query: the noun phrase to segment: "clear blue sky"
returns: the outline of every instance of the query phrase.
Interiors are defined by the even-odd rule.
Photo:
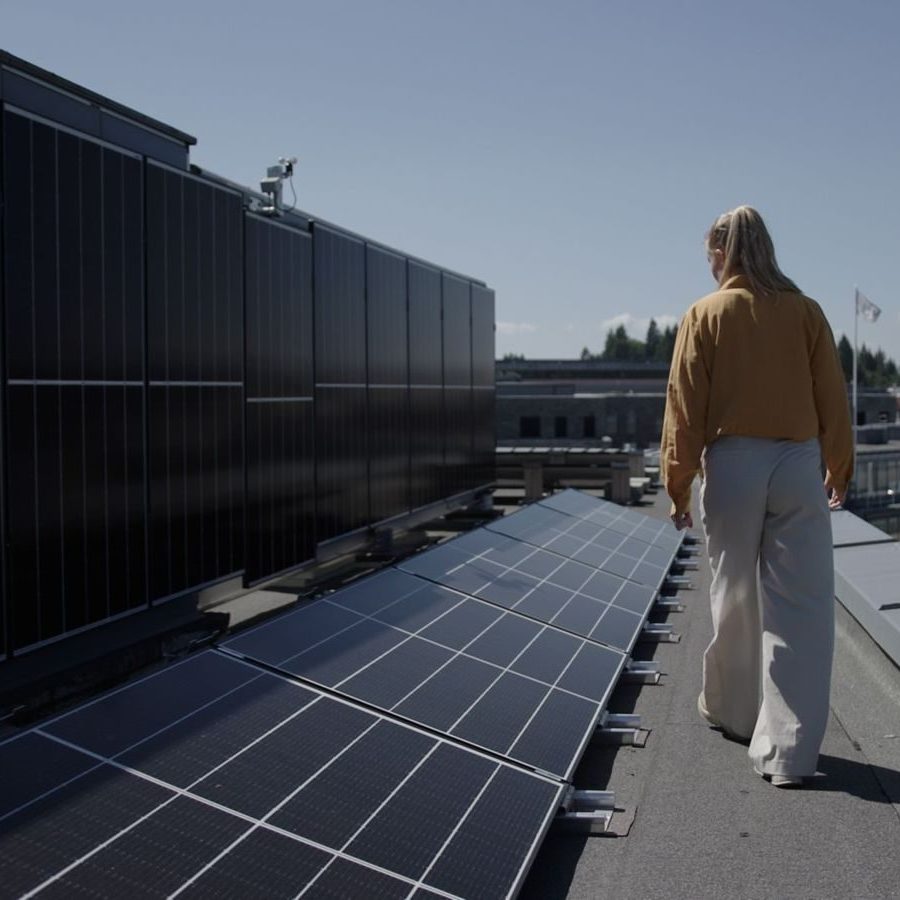
[[[852,295],[854,283],[884,310],[876,325],[860,322],[860,338],[900,359],[900,292],[895,261],[900,251],[900,6],[895,0],[757,0],[750,2],[579,0],[331,0],[116,3],[106,0],[0,0],[0,47],[198,136],[193,161],[243,183],[254,184],[280,154],[301,157],[296,179],[301,208],[441,264],[484,279],[497,290],[498,353],[521,352],[530,357],[573,356],[585,345],[601,350],[608,324],[623,321],[640,337],[650,316],[671,323],[713,286],[705,263],[702,236],[716,213],[743,202],[758,206],[771,227],[782,268],[823,305],[836,333],[853,333]]]

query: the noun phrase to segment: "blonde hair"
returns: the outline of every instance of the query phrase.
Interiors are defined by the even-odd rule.
[[[781,271],[776,261],[773,243],[760,213],[750,206],[742,205],[719,216],[715,221],[706,236],[707,251],[721,250],[724,256],[722,280],[740,273],[748,279],[752,291],[756,294],[772,294],[780,291],[801,292],[796,284]]]

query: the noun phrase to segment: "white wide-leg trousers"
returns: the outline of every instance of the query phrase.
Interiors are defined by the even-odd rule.
[[[834,576],[831,525],[820,465],[820,446],[816,438],[805,442],[729,436],[716,441],[705,450],[701,508],[713,578],[710,594],[714,636],[703,658],[703,687],[698,704],[702,714],[734,735],[750,739],[749,757],[760,773],[800,777],[814,774],[828,716],[834,635]]]

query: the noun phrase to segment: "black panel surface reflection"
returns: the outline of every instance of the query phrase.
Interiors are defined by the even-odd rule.
[[[472,357],[470,283],[445,273],[442,279],[443,303],[443,369],[445,386],[466,387],[472,385]]]
[[[246,274],[246,332],[247,354],[246,388],[248,399],[261,400],[312,397],[314,381],[313,364],[313,317],[312,240],[308,234],[249,215],[245,218]]]
[[[472,454],[473,393],[471,388],[446,387],[444,391],[444,447],[443,496],[452,496],[463,492],[474,486]]]
[[[471,285],[472,354],[472,384],[478,387],[495,387],[495,298],[494,291],[476,284]]]
[[[483,599],[531,618],[621,650],[630,650],[656,597],[655,590],[542,549],[495,533],[485,528],[474,531],[399,563],[402,570]]]
[[[367,283],[368,439],[371,523],[376,523],[408,511],[410,506],[410,422],[407,291],[407,266],[405,258],[369,245],[366,266]]]
[[[624,661],[624,654],[395,570],[387,570],[226,641],[228,650],[464,739],[565,778],[571,773],[612,689]],[[551,733],[560,729],[544,709],[567,708],[572,714],[565,737]],[[552,700],[560,691],[578,701],[574,705]]]
[[[313,231],[315,286],[315,377],[317,384],[366,385],[366,312],[365,245],[360,241],[317,224]]]
[[[18,896],[54,879],[62,892],[117,896],[123,885],[134,894],[157,882],[166,894],[192,891],[210,895],[231,891],[270,896],[409,896],[419,881],[426,888],[466,880],[457,853],[466,844],[465,867],[481,871],[497,896],[514,895],[565,788],[560,782],[525,771],[240,662],[217,651],[207,651],[117,690],[42,727],[70,742],[66,748],[36,733],[3,745],[0,756],[12,764],[30,766],[23,788],[12,793],[0,831],[0,856],[10,889]],[[80,750],[81,745],[112,756],[135,774],[115,768]]]
[[[491,523],[487,527],[491,530],[546,549],[563,556],[657,590],[661,587],[673,559],[674,552],[613,530],[606,525],[563,514],[540,504],[534,504]]]
[[[164,386],[151,386],[149,394],[151,541],[154,564],[151,569],[151,594],[154,599],[166,598],[242,570],[244,561],[243,532],[243,476],[242,393],[240,387]]]
[[[317,503],[317,542],[322,542],[366,526],[369,520],[367,437],[366,432],[367,410],[367,387],[335,386],[319,386],[316,390],[315,411]]]
[[[575,490],[570,489],[552,495],[539,502],[541,506],[589,521],[614,532],[635,537],[643,541],[674,552],[681,546],[684,535],[673,530],[670,522],[655,519],[643,514],[591,496]]]
[[[446,482],[444,471],[444,437],[443,391],[439,388],[434,389],[424,386],[418,388],[414,386],[410,392],[411,442],[411,507],[415,509],[438,501],[444,496],[443,492]]]
[[[316,533],[315,510],[314,410],[312,402],[248,402],[246,409],[247,447],[247,579],[252,582],[312,559],[315,553]]]
[[[246,396],[247,496],[246,560],[248,581],[254,582],[312,559],[315,551],[315,418],[314,409],[312,239],[305,233],[251,216],[246,216],[246,284],[247,386]]]
[[[370,519],[373,524],[404,513],[410,509],[410,425],[409,392],[405,387],[369,387],[368,392],[368,444],[370,491]]]
[[[441,305],[441,274],[438,270],[410,260],[408,267],[409,327],[409,354],[410,382],[413,386],[426,385],[439,387],[443,385]]]
[[[469,488],[478,487],[495,481],[496,419],[495,386],[495,298],[493,290],[472,283],[471,290],[472,324],[472,372],[473,394],[472,419],[472,462],[469,472]]]
[[[5,435],[7,441],[9,544],[8,607],[4,621],[11,627],[8,637],[0,623],[0,650],[22,649],[137,608],[146,603],[144,417],[144,340],[143,181],[141,160],[7,110],[3,116],[3,274],[7,391]]]
[[[241,199],[238,195],[180,173],[147,164],[148,344],[150,348],[150,391],[148,400],[151,538],[151,597],[157,601],[237,573],[244,568],[243,499],[243,267]]]

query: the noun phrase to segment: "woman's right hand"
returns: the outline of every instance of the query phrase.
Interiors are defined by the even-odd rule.
[[[829,509],[834,510],[841,508],[847,493],[846,486],[843,490],[839,490],[834,486],[830,472],[826,476],[824,484],[828,502]]]

